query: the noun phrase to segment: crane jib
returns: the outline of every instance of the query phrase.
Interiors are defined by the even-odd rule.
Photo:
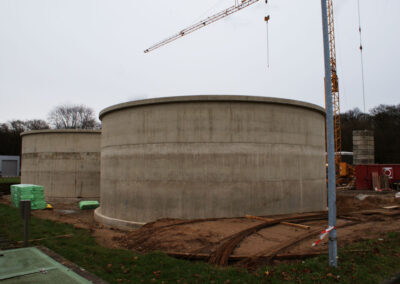
[[[255,3],[260,0],[243,0],[240,4],[232,6],[220,12],[201,21],[189,27],[182,30],[178,33],[159,42],[150,47],[143,52],[147,53],[171,42],[186,35],[217,21],[234,13]]]

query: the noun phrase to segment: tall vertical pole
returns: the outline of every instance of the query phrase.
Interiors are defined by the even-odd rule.
[[[21,200],[20,203],[21,216],[23,220],[24,226],[24,247],[28,247],[29,233],[30,214],[31,210],[31,201],[29,200]]]
[[[321,0],[322,16],[323,38],[325,73],[325,87],[326,109],[326,121],[327,141],[328,163],[328,225],[334,227],[336,226],[336,183],[335,170],[334,135],[333,112],[332,87],[331,84],[331,64],[330,59],[329,36],[328,28],[327,5],[327,0]],[[337,235],[336,228],[329,233],[329,265],[332,266],[337,267]]]

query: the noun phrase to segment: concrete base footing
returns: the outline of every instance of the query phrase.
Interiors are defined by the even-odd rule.
[[[99,222],[108,227],[121,229],[128,230],[133,230],[138,228],[144,225],[146,223],[129,221],[118,219],[117,219],[105,216],[106,215],[101,214],[101,206],[94,211],[94,219],[98,222]]]

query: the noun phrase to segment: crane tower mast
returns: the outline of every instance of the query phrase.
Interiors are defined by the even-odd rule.
[[[334,132],[335,151],[336,153],[335,158],[335,162],[337,169],[341,160],[341,131],[340,112],[339,89],[338,78],[337,74],[336,61],[335,32],[334,25],[333,0],[328,0],[327,3],[328,25],[329,37],[330,52],[331,74],[331,80],[333,103],[333,112]]]

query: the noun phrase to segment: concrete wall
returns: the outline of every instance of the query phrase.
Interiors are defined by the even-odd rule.
[[[353,130],[353,165],[366,164],[375,164],[374,153],[374,138],[373,131],[365,130]]]
[[[101,132],[90,130],[41,130],[21,133],[22,141],[21,183],[28,184],[36,184],[44,186],[45,197],[47,201],[56,202],[74,202],[81,199],[99,199],[100,181],[100,146]]]
[[[119,227],[135,226],[163,217],[180,218],[234,217],[248,214],[261,215],[326,210],[324,135],[324,112],[321,107],[296,101],[259,97],[231,96],[190,96],[136,101],[111,107],[101,112],[102,126],[101,165],[101,207],[96,210],[95,217],[106,224]]]

